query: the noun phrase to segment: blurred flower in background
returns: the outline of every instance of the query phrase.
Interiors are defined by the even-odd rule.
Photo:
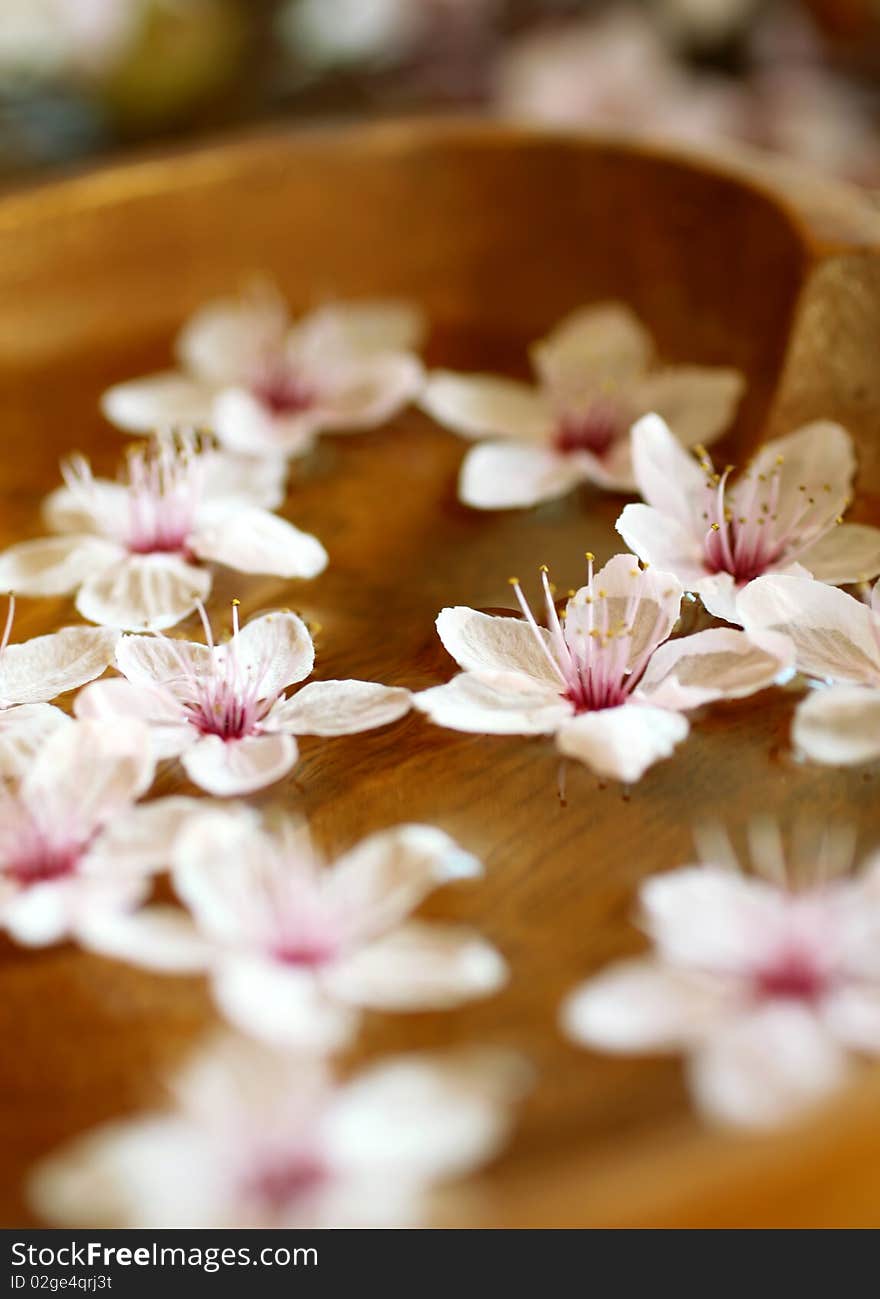
[[[130,142],[210,132],[235,123],[461,110],[705,145],[734,140],[773,150],[863,184],[880,186],[880,6],[873,0],[452,0],[0,0],[0,176],[121,148]]]

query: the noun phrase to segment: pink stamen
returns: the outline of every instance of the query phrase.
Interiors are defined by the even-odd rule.
[[[559,420],[554,440],[554,449],[563,454],[573,454],[583,451],[588,451],[599,457],[606,455],[612,446],[626,431],[627,423],[626,417],[619,404],[605,396],[599,396],[591,399],[583,409],[564,411]]]

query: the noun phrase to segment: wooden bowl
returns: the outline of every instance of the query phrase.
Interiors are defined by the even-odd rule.
[[[861,465],[855,516],[876,521],[880,474],[880,223],[858,197],[831,185],[604,142],[485,125],[399,125],[270,135],[104,170],[6,198],[0,204],[0,380],[3,396],[0,543],[40,533],[39,500],[57,481],[58,456],[77,447],[111,471],[125,440],[100,419],[97,400],[105,385],[167,364],[173,332],[198,304],[260,270],[275,276],[297,310],[332,296],[406,295],[424,304],[434,324],[430,362],[524,373],[524,347],[575,305],[612,296],[629,300],[654,332],[666,359],[739,365],[750,384],[728,447],[736,455],[815,416],[841,420],[856,437]],[[770,691],[751,702],[714,708],[672,759],[655,766],[630,793],[572,767],[566,807],[557,800],[558,757],[551,741],[468,736],[436,729],[417,716],[378,733],[333,741],[305,741],[296,775],[265,794],[303,810],[328,852],[401,819],[436,822],[485,859],[486,881],[439,896],[429,911],[479,925],[510,959],[513,980],[501,995],[448,1014],[370,1017],[361,1049],[367,1053],[477,1041],[517,1045],[534,1060],[538,1081],[510,1150],[488,1174],[470,1221],[487,1226],[877,1226],[880,1077],[867,1069],[851,1091],[794,1131],[763,1139],[718,1134],[692,1114],[677,1060],[607,1058],[569,1047],[555,1027],[559,999],[583,976],[642,943],[630,920],[636,887],[646,874],[690,860],[693,822],[721,818],[737,833],[751,813],[844,815],[858,822],[864,849],[880,840],[876,773],[794,766],[786,752],[793,697]],[[452,674],[433,627],[443,605],[509,606],[508,576],[548,563],[562,588],[582,581],[584,549],[613,554],[621,499],[588,491],[534,511],[482,514],[458,505],[454,482],[465,444],[412,410],[378,433],[327,440],[294,474],[286,513],[326,541],[332,563],[317,582],[291,584],[219,573],[211,609],[294,605],[320,625],[318,676],[359,676],[421,688]],[[4,942],[0,954],[3,1223],[28,1224],[20,1179],[35,1157],[97,1122],[156,1102],[157,1079],[215,1019],[201,981],[157,978],[62,947],[32,953]],[[17,639],[77,619],[68,600],[21,601]],[[173,768],[159,782],[163,791],[184,786]]]

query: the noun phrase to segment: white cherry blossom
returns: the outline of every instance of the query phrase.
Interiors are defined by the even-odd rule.
[[[102,951],[162,971],[206,970],[218,1005],[236,1029],[280,1047],[325,1051],[343,1047],[356,1031],[363,1008],[390,1011],[441,1010],[495,992],[506,980],[506,965],[495,949],[470,928],[409,918],[425,897],[446,882],[480,877],[482,865],[442,832],[426,825],[404,825],[370,836],[331,865],[321,864],[307,839],[289,819],[262,829],[259,817],[250,809],[219,807],[192,818],[176,843],[173,876],[176,892],[192,914],[191,924],[174,908],[155,906],[110,922],[104,929]]]
[[[469,439],[489,439],[468,452],[462,466],[458,492],[464,503],[483,510],[531,506],[566,493],[587,480],[609,490],[630,491],[634,486],[629,429],[640,416],[658,409],[669,418],[685,446],[718,438],[732,418],[745,384],[736,370],[685,365],[661,367],[656,364],[652,338],[633,312],[621,303],[609,302],[583,308],[570,315],[530,350],[537,381],[532,385],[497,376],[436,371],[429,376],[422,399],[423,408],[443,425]]]
[[[230,641],[215,645],[208,619],[201,608],[206,644],[152,635],[126,635],[119,642],[114,663],[123,678],[96,682],[79,693],[74,704],[77,716],[111,721],[122,716],[147,722],[157,758],[179,757],[191,782],[219,797],[246,794],[276,782],[291,770],[299,757],[295,735],[335,736],[352,734],[385,725],[402,717],[412,705],[409,691],[360,680],[310,682],[288,697],[286,687],[304,681],[314,666],[314,647],[307,627],[297,615],[281,611],[258,616],[239,628],[238,602],[233,602],[233,629]]]
[[[558,616],[545,570],[546,627],[538,626],[514,578],[524,618],[493,617],[465,607],[443,609],[436,622],[442,643],[463,671],[447,684],[416,694],[414,704],[437,724],[459,730],[490,734],[555,734],[560,752],[583,762],[599,775],[634,782],[656,761],[669,756],[690,730],[684,711],[723,698],[740,698],[771,685],[780,674],[790,670],[791,651],[786,639],[768,634],[751,637],[731,629],[713,629],[669,641],[680,612],[682,590],[675,576],[652,569],[642,570],[633,555],[619,554],[595,575],[590,555],[588,584],[570,596],[564,612]]]
[[[104,414],[126,431],[143,432],[158,427],[193,424],[210,428],[228,449],[248,455],[292,457],[307,453],[320,432],[352,432],[384,424],[417,395],[423,383],[423,367],[412,349],[419,347],[425,328],[419,311],[401,302],[362,302],[325,306],[294,322],[276,289],[262,284],[240,299],[224,299],[208,303],[195,313],[179,335],[176,346],[179,369],[114,386],[103,395]]]
[[[732,1124],[767,1128],[795,1117],[846,1081],[854,1055],[880,1055],[880,862],[872,860],[859,877],[847,873],[852,857],[852,838],[846,830],[815,834],[815,827],[802,827],[803,846],[788,870],[778,829],[766,824],[752,826],[753,856],[760,875],[747,876],[732,868],[729,846],[702,864],[648,878],[640,889],[641,924],[653,946],[649,955],[618,962],[574,991],[562,1006],[562,1023],[565,1033],[592,1049],[625,1054],[683,1052],[686,1057],[690,1089],[698,1106],[711,1118]]]
[[[284,466],[278,461],[256,461],[212,450],[191,435],[161,436],[130,451],[124,481],[114,482],[93,478],[88,462],[78,456],[62,467],[66,485],[48,497],[44,506],[45,519],[54,536],[15,544],[0,555],[0,586],[26,595],[51,596],[76,592],[76,610],[90,622],[131,630],[169,628],[194,611],[212,589],[211,562],[242,571],[286,578],[313,578],[325,568],[328,556],[318,540],[270,512],[283,501]]]
[[[661,418],[653,414],[638,422],[632,434],[634,468],[638,488],[646,503],[626,505],[615,526],[630,549],[642,559],[675,574],[685,589],[699,595],[708,612],[731,623],[738,622],[736,596],[754,579],[766,573],[794,573],[837,585],[864,580],[880,572],[880,529],[842,522],[850,498],[856,463],[851,438],[839,424],[821,420],[762,446],[743,473],[731,482],[732,465],[718,473],[701,447],[699,461],[687,453]]]
[[[522,1061],[503,1052],[473,1051],[440,1057],[399,1055],[366,1068],[345,1083],[336,1083],[324,1063],[238,1041],[224,1041],[200,1053],[173,1083],[173,1108],[108,1124],[74,1141],[33,1171],[28,1194],[35,1211],[48,1222],[64,1226],[162,1228],[408,1228],[431,1219],[434,1189],[465,1176],[497,1155],[509,1132],[513,1107],[527,1085]]]
[[[739,597],[738,612],[745,625],[763,635],[767,630],[787,637],[793,646],[797,670],[819,683],[827,683],[809,693],[796,709],[791,735],[796,749],[813,760],[827,765],[848,766],[880,759],[880,597],[875,585],[869,605],[835,588],[810,579],[788,576],[769,576],[752,583]]]
[[[171,846],[183,820],[192,812],[193,800],[173,797],[135,806],[152,782],[155,768],[145,726],[122,720],[112,725],[74,720],[53,730],[12,787],[0,785],[0,926],[22,945],[41,946],[72,937],[88,945],[92,926],[100,927],[107,914],[136,907],[149,891],[148,875],[170,865]]]

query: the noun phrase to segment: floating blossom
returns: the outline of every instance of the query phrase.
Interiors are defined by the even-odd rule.
[[[561,495],[588,480],[610,490],[630,490],[634,485],[630,448],[630,426],[647,411],[660,410],[669,415],[685,445],[715,440],[730,421],[744,386],[742,376],[734,370],[688,366],[656,367],[652,339],[635,315],[621,303],[606,303],[576,311],[530,350],[538,384],[532,386],[502,377],[436,372],[429,377],[421,402],[427,412],[442,424],[465,437],[494,439],[469,451],[460,470],[459,495],[466,504],[483,509],[526,507]]]
[[[741,595],[738,604],[739,616],[746,626],[762,635],[768,629],[786,636],[793,645],[797,670],[818,681],[834,683],[828,688],[813,690],[796,710],[792,731],[795,747],[807,757],[826,765],[845,766],[870,762],[880,757],[880,595],[876,584],[868,604],[830,586],[805,578],[775,576],[758,579]]]
[[[133,804],[151,785],[155,770],[145,726],[122,719],[112,726],[75,720],[52,730],[14,788],[0,787],[0,925],[19,943],[37,947],[73,936],[88,944],[92,926],[100,926],[106,914],[136,906],[148,891],[147,875],[170,864],[171,845],[183,818],[192,811],[192,799],[167,798],[137,807]]]
[[[189,929],[176,909],[152,906],[106,930],[103,951],[162,971],[207,970],[219,1008],[239,1030],[278,1046],[323,1051],[343,1047],[357,1029],[361,1008],[397,1011],[445,1009],[497,990],[506,979],[506,966],[496,951],[469,928],[409,919],[410,914],[433,889],[452,880],[480,877],[481,864],[436,828],[409,824],[371,836],[331,866],[323,866],[289,819],[269,832],[250,809],[212,810],[193,820],[176,844],[174,887],[194,918]]]
[[[115,665],[125,680],[110,679],[90,685],[75,698],[76,715],[110,721],[118,717],[133,717],[148,723],[157,758],[180,757],[189,780],[214,795],[225,796],[246,794],[278,781],[293,768],[298,758],[296,735],[336,736],[351,734],[383,726],[402,717],[412,705],[408,690],[361,681],[325,681],[310,683],[288,698],[284,690],[308,676],[314,665],[314,647],[308,630],[300,617],[288,612],[268,613],[239,628],[238,601],[233,602],[233,635],[226,644],[215,644],[207,617],[201,608],[206,644],[148,635],[122,636],[117,648]]]
[[[874,858],[860,877],[842,877],[852,861],[852,839],[847,833],[803,834],[804,844],[794,863],[802,872],[787,872],[778,829],[765,825],[752,827],[752,855],[763,878],[747,877],[730,868],[732,852],[724,840],[702,866],[692,866],[648,879],[640,889],[642,924],[655,948],[650,956],[619,962],[578,988],[561,1009],[563,1029],[579,1043],[601,1050],[624,1053],[685,1052],[691,1091],[698,1106],[710,1117],[729,1123],[769,1127],[796,1116],[801,1109],[820,1100],[846,1079],[852,1053],[880,1055],[880,865]]]
[[[56,1224],[152,1229],[175,1228],[400,1228],[417,1226],[431,1216],[431,1193],[437,1185],[463,1177],[492,1158],[503,1145],[526,1081],[522,1061],[503,1052],[473,1051],[446,1057],[398,1056],[364,1070],[344,1084],[335,1084],[325,1064],[231,1040],[203,1052],[173,1084],[174,1110],[111,1123],[79,1139],[40,1165],[30,1179],[29,1198],[38,1214]]]
[[[417,310],[401,303],[366,302],[322,308],[293,323],[279,294],[266,286],[239,300],[221,300],[207,304],[193,316],[176,341],[180,369],[112,387],[103,395],[103,411],[114,424],[128,431],[143,432],[156,427],[192,424],[210,428],[228,449],[248,455],[299,456],[307,452],[320,432],[348,432],[375,427],[389,420],[419,392],[423,381],[422,365],[410,349],[419,345],[425,328]]]
[[[207,449],[193,436],[162,437],[130,451],[124,482],[94,479],[87,461],[77,457],[62,467],[66,485],[49,496],[44,505],[45,520],[56,536],[17,544],[0,555],[0,585],[28,595],[63,595],[77,591],[76,608],[88,621],[129,630],[169,628],[194,611],[211,589],[211,574],[204,562],[224,564],[241,572],[267,574],[284,578],[312,578],[326,567],[327,554],[318,540],[268,511],[283,500],[283,466],[278,462],[258,462]]]
[[[47,702],[100,676],[113,659],[118,633],[109,629],[86,627],[70,627],[17,644],[9,644],[15,609],[14,597],[10,596],[7,618],[0,642],[0,777],[16,777],[39,749],[51,731],[68,722],[67,715]]]
[[[439,638],[463,671],[447,684],[417,694],[413,702],[436,723],[453,729],[490,734],[555,734],[561,753],[582,761],[599,775],[633,782],[688,735],[689,724],[681,711],[724,698],[741,698],[766,687],[790,667],[791,651],[786,639],[768,634],[750,637],[730,629],[712,629],[666,643],[678,619],[683,591],[676,578],[667,573],[641,570],[635,557],[620,553],[595,575],[590,555],[588,584],[571,594],[563,614],[557,615],[552,589],[544,571],[547,627],[539,627],[513,578],[525,619],[494,617],[463,607],[443,609],[437,620]]]
[[[880,572],[880,530],[863,525],[843,523],[842,516],[849,502],[855,462],[851,439],[843,427],[827,421],[815,422],[785,437],[765,444],[740,476],[731,483],[732,465],[718,474],[701,448],[699,462],[686,453],[660,417],[650,414],[633,429],[633,457],[638,488],[647,503],[626,505],[615,526],[636,555],[675,574],[686,590],[697,593],[710,614],[737,624],[737,596],[751,581],[765,573],[787,573],[811,576],[834,585],[864,580]]]

